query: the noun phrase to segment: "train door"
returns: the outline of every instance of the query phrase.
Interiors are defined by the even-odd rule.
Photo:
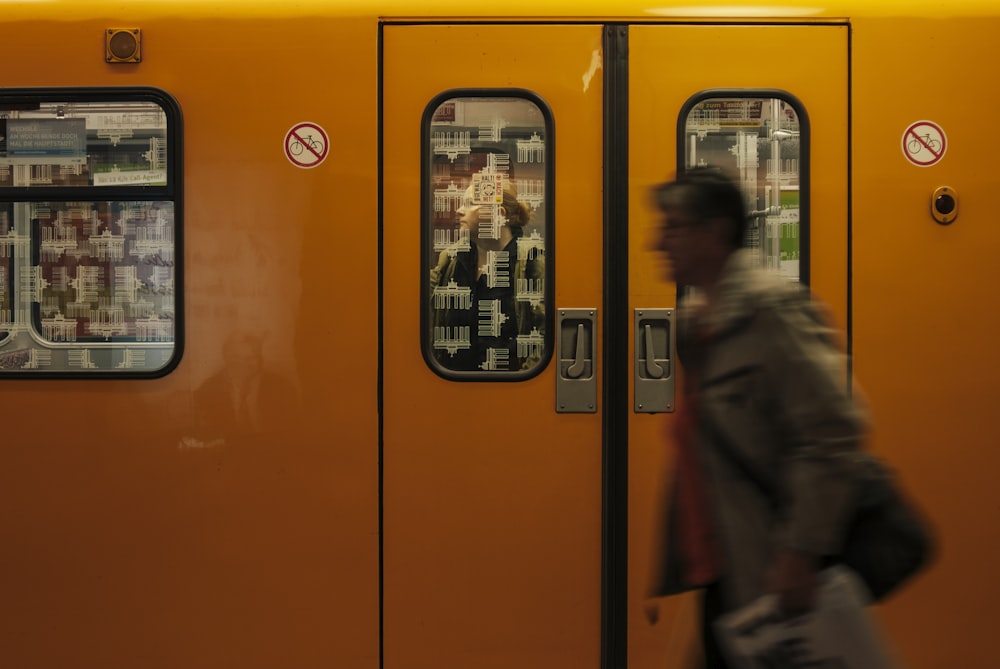
[[[383,30],[382,388],[383,414],[383,655],[386,668],[513,667],[597,666],[600,656],[602,443],[595,355],[602,294],[602,30],[600,26],[462,25],[384,25]],[[566,392],[556,409],[556,369],[565,369]]]
[[[808,281],[815,295],[825,301],[838,328],[849,327],[848,241],[848,28],[843,25],[762,26],[646,25],[629,28],[629,172],[630,208],[629,303],[634,314],[674,306],[675,287],[663,281],[663,266],[646,250],[652,234],[648,187],[671,176],[679,166],[714,165],[739,179],[752,215],[748,245],[758,249],[761,262],[786,275]],[[638,400],[629,422],[628,501],[629,517],[628,666],[632,669],[685,665],[695,645],[696,608],[693,596],[660,600],[658,625],[649,625],[644,614],[644,595],[650,575],[664,484],[670,474],[669,413],[644,414]],[[650,380],[637,364],[635,386],[640,396]],[[633,352],[643,357],[644,339],[640,329]],[[641,316],[634,317],[637,329],[644,325]]]
[[[620,45],[606,51],[602,25],[387,25],[383,26],[382,367],[383,660],[386,668],[599,666],[634,667],[682,666],[693,643],[695,621],[689,597],[661,601],[660,623],[648,626],[643,606],[655,530],[658,492],[669,475],[669,432],[674,398],[662,390],[677,375],[668,341],[676,288],[662,276],[662,263],[648,248],[653,224],[647,188],[675,172],[677,164],[725,161],[755,193],[762,261],[808,280],[842,328],[847,324],[847,28],[843,26],[739,26],[649,25],[614,28]],[[512,185],[530,217],[518,223],[506,195]],[[613,332],[629,355],[601,348]],[[473,300],[472,280],[492,299]],[[521,228],[514,240],[501,237],[503,227]],[[495,343],[506,329],[508,345],[476,344],[477,339]]]

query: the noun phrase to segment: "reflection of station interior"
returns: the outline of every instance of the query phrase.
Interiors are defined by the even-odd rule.
[[[175,334],[174,281],[174,203],[164,198],[167,181],[167,115],[156,102],[38,102],[0,110],[0,187],[28,188],[29,198],[0,205],[0,305],[0,368],[49,371],[136,370],[158,369],[172,361]],[[73,189],[70,201],[48,200],[45,195],[54,188]],[[135,186],[146,188],[142,201],[118,189]]]
[[[453,255],[472,249],[468,233],[460,228],[458,212],[464,198],[469,197],[480,208],[479,237],[499,240],[504,219],[497,195],[505,183],[512,183],[520,200],[531,212],[531,220],[517,241],[519,257],[534,257],[545,253],[546,123],[541,110],[527,99],[461,98],[443,101],[435,110],[428,129],[430,155],[431,224],[428,231],[433,261],[443,252]],[[518,280],[519,285],[511,286],[511,260],[505,250],[486,254],[483,272],[489,286],[514,287],[517,301],[540,307],[544,299],[544,286],[537,280]],[[437,327],[432,330],[432,348],[452,353],[472,347],[473,332],[467,327]],[[432,309],[467,309],[471,307],[470,290],[453,283],[435,287],[430,296]],[[477,334],[498,334],[506,315],[500,312],[498,304],[479,304]],[[544,345],[544,333],[534,330],[517,337],[518,354],[540,353]],[[495,371],[507,369],[509,353],[506,349],[489,349],[482,369]]]
[[[166,117],[160,106],[150,103],[124,103],[42,103],[31,109],[0,109],[0,187],[63,186],[107,185],[116,181],[104,175],[134,173],[135,181],[118,180],[117,183],[140,185],[164,182],[167,161],[166,134]]]
[[[795,280],[799,278],[800,238],[800,150],[801,142],[799,114],[789,102],[774,98],[712,98],[696,103],[687,116],[685,126],[687,166],[718,166],[737,180],[746,197],[746,207],[751,219],[748,226],[746,246],[759,250],[758,258],[763,266]]]

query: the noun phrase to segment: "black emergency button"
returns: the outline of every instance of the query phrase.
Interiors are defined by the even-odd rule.
[[[931,200],[931,211],[932,215],[937,222],[943,225],[947,225],[953,222],[957,218],[958,208],[957,195],[954,190],[947,186],[943,186],[936,189],[933,194]]]

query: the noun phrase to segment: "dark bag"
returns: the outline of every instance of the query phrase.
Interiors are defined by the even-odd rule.
[[[861,470],[859,495],[854,519],[848,529],[842,555],[832,557],[831,561],[843,563],[858,573],[869,589],[875,602],[881,600],[897,589],[930,561],[933,551],[933,543],[926,522],[900,491],[893,475],[879,459],[868,453],[857,453],[857,464]]]
[[[880,601],[900,587],[930,561],[933,553],[933,542],[926,522],[900,491],[893,475],[883,462],[869,452],[859,452],[844,457],[853,457],[858,468],[859,486],[854,515],[846,534],[843,552],[839,555],[824,557],[827,564],[843,564],[856,571],[868,588],[874,601]],[[775,506],[781,505],[778,496],[765,481],[755,473],[719,430],[707,424],[712,442],[761,492]]]

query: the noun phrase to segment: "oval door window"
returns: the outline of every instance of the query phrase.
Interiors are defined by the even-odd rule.
[[[436,373],[453,380],[522,379],[538,374],[551,356],[552,329],[546,307],[551,304],[552,174],[552,122],[548,107],[536,96],[526,91],[468,90],[447,92],[432,100],[424,112],[422,190],[424,198],[422,229],[424,287],[422,297],[424,358]]]

